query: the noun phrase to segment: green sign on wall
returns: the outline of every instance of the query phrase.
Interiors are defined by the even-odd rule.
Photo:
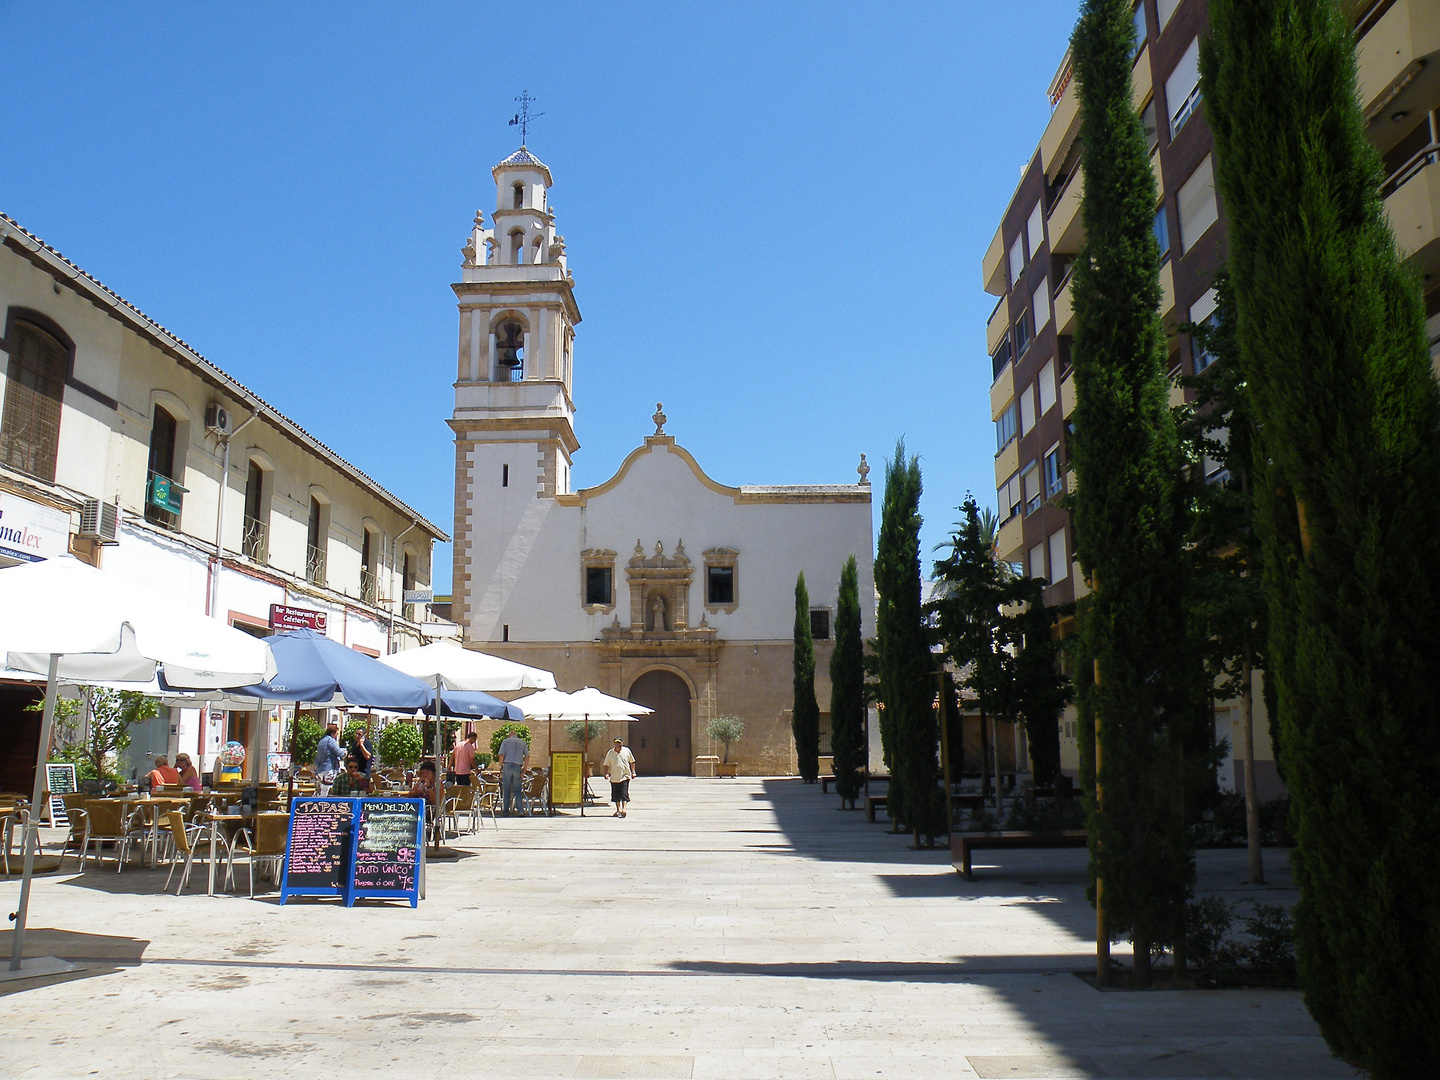
[[[182,508],[182,498],[187,489],[171,479],[162,475],[156,474],[150,478],[148,502],[152,505],[178,515]]]

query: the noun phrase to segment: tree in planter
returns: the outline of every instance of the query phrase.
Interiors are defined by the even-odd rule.
[[[407,721],[398,721],[389,724],[381,730],[375,740],[376,752],[382,764],[389,767],[413,768],[419,761],[423,751],[423,739],[417,726]]]
[[[68,758],[77,762],[77,776],[80,781],[121,781],[120,773],[111,765],[131,744],[131,726],[159,716],[161,707],[158,701],[135,692],[118,692],[89,686],[81,688],[82,699],[70,703],[66,713],[67,719],[83,715],[88,717],[82,745]],[[27,707],[31,712],[43,709],[43,701]],[[57,701],[57,717],[61,712],[60,701]]]
[[[866,767],[864,739],[865,702],[865,674],[856,558],[852,553],[843,567],[838,589],[835,622],[835,642],[830,661],[831,695],[831,747],[836,788],[843,807],[847,804],[853,808],[861,787],[860,772]]]
[[[1242,718],[1241,755],[1245,770],[1244,787],[1250,884],[1264,884],[1260,808],[1254,762],[1254,690],[1256,673],[1265,667],[1264,647],[1268,621],[1264,589],[1263,559],[1255,526],[1255,477],[1263,465],[1235,333],[1236,313],[1228,274],[1223,271],[1216,276],[1217,309],[1208,324],[1181,327],[1211,361],[1201,373],[1180,380],[1194,395],[1193,404],[1183,407],[1179,430],[1188,445],[1191,461],[1191,534],[1188,546],[1195,558],[1190,606],[1197,636],[1203,643],[1207,677],[1218,697],[1240,699]]]
[[[587,737],[586,727],[588,722],[588,741],[592,743],[603,738],[608,730],[606,721],[592,720],[587,721],[582,719],[569,721],[565,725],[564,729],[569,738],[578,745],[585,745]],[[498,743],[493,743],[495,751],[498,755]],[[527,736],[527,745],[529,740]]]
[[[1440,396],[1428,359],[1422,300],[1415,273],[1401,263],[1379,193],[1383,173],[1357,100],[1354,38],[1340,5],[1319,0],[1210,1],[1212,35],[1201,52],[1202,85],[1216,145],[1216,177],[1229,217],[1229,262],[1246,387],[1268,464],[1255,493],[1269,612],[1267,682],[1273,687],[1279,762],[1291,797],[1292,861],[1302,897],[1295,910],[1296,959],[1306,1002],[1332,1049],[1379,1080],[1427,1074],[1440,1050],[1440,1026],[1435,1025],[1436,971],[1440,969],[1440,803],[1433,794],[1440,742],[1434,703],[1440,699],[1440,628],[1433,617],[1440,597],[1440,459],[1435,452]]]
[[[947,830],[943,792],[936,782],[939,731],[935,705],[936,685],[928,632],[922,608],[919,551],[921,473],[917,457],[907,457],[903,439],[898,442],[893,460],[887,462],[885,491],[875,570],[878,592],[876,651],[879,659],[881,703],[885,706],[881,733],[888,724],[891,781],[886,804],[893,818],[904,821],[918,848],[923,840],[929,846]]]
[[[1093,723],[1095,786],[1088,800],[1092,887],[1102,941],[1128,930],[1134,945],[1136,984],[1148,985],[1152,944],[1183,940],[1183,919],[1194,873],[1183,808],[1184,749],[1197,723],[1193,654],[1185,617],[1184,517],[1180,486],[1184,460],[1168,405],[1167,354],[1160,314],[1159,249],[1152,230],[1157,194],[1141,119],[1133,106],[1131,64],[1135,40],[1131,0],[1084,0],[1072,44],[1085,149],[1082,211],[1087,239],[1072,276],[1076,326],[1072,350],[1076,396],[1071,454],[1079,485],[1071,506],[1079,561],[1094,591],[1081,608],[1085,652],[1093,661],[1083,718]]]
[[[795,618],[793,636],[793,690],[792,731],[796,748],[798,770],[805,784],[815,783],[818,776],[819,712],[814,686],[815,661],[808,595],[803,572],[798,575],[795,590]]]
[[[740,740],[743,735],[745,725],[741,718],[731,715],[722,715],[714,718],[707,725],[706,732],[709,737],[722,743],[724,750],[723,763],[728,764],[728,754],[731,744]]]
[[[303,714],[291,722],[294,726],[293,733],[289,744],[295,757],[292,765],[295,770],[312,766],[319,743],[324,734],[324,729],[313,717]]]

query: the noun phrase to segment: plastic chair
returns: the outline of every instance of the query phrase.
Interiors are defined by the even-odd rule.
[[[222,833],[212,842],[208,825],[193,824],[186,825],[183,813],[175,809],[168,816],[170,835],[174,845],[174,853],[164,887],[166,891],[183,855],[184,867],[176,893],[178,897],[187,885],[196,855],[202,851],[209,857],[215,858],[217,849],[227,855],[227,875],[225,888],[230,888],[229,862],[228,857],[229,847]]]
[[[534,808],[537,802],[543,814],[547,810],[546,795],[548,788],[548,772],[544,770],[538,770],[526,778],[522,786],[522,799],[526,815],[533,816]]]
[[[247,855],[249,898],[254,899],[256,863],[274,867],[274,880],[278,881],[288,839],[290,814],[286,813],[262,813],[257,815],[253,840],[249,829],[240,829],[231,845],[227,865],[227,881],[233,880],[234,857],[239,853]]]
[[[454,821],[456,833],[460,832],[459,818],[462,814],[470,817],[470,832],[476,832],[478,828],[478,812],[476,808],[477,791],[473,786],[458,785],[446,789],[446,803],[445,816],[448,821]]]
[[[88,857],[90,845],[95,845],[95,858],[98,863],[102,858],[100,847],[104,843],[114,843],[116,852],[117,873],[122,869],[131,846],[140,833],[130,828],[129,819],[120,803],[101,800],[92,800],[84,806],[88,818],[85,839],[84,857]]]
[[[492,823],[498,830],[497,812],[501,795],[499,785],[491,783],[482,783],[475,801],[473,812],[476,822],[483,822],[483,815],[488,812],[491,817]]]

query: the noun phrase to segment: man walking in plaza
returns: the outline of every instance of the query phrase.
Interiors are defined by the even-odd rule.
[[[517,815],[521,807],[522,791],[522,770],[528,762],[529,746],[525,739],[513,732],[501,743],[498,751],[501,765],[502,813],[509,816],[513,804]]]
[[[612,749],[607,753],[603,766],[611,784],[612,802],[616,808],[613,816],[625,818],[629,801],[629,782],[635,775],[635,760],[630,750],[624,746],[622,739],[616,738]]]
[[[325,734],[321,739],[317,747],[313,765],[319,786],[319,794],[323,796],[328,794],[331,785],[339,772],[345,756],[337,737],[339,730],[338,724],[332,722],[327,725]]]
[[[461,786],[471,786],[473,767],[477,747],[478,733],[471,730],[452,753],[452,767],[455,779],[455,783]]]

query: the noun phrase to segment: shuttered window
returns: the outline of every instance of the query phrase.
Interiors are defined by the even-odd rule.
[[[3,415],[0,419],[0,460],[12,468],[50,482],[54,482],[64,383],[68,365],[68,350],[56,338],[30,323],[16,319],[12,325]]]

